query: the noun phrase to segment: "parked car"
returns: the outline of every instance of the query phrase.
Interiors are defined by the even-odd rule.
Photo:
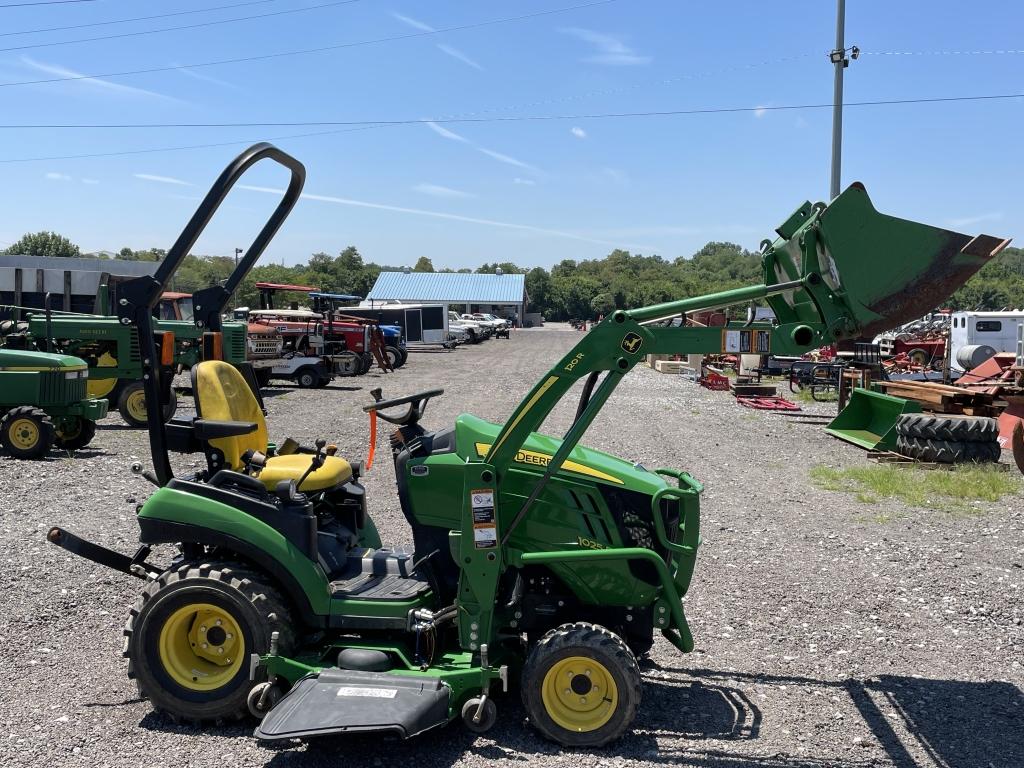
[[[456,311],[449,310],[449,328],[451,331],[453,324],[458,329],[464,331],[467,335],[469,343],[479,343],[491,335],[491,328],[475,322],[471,320],[463,320]]]
[[[494,316],[481,313],[463,314],[462,319],[478,323],[489,327],[493,332],[505,326],[505,321]]]

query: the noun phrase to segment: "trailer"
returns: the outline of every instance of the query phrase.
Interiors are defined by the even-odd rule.
[[[409,304],[389,303],[371,306],[346,307],[343,312],[347,315],[372,319],[383,325],[395,325],[401,327],[405,343],[410,346],[449,345],[448,312],[446,305],[440,304]]]
[[[966,365],[960,358],[967,360],[971,357],[970,351],[964,348],[985,345],[992,348],[992,354],[999,352],[1015,352],[1017,348],[1018,333],[1024,325],[1024,311],[1018,310],[1009,311],[955,311],[952,316],[950,333],[951,345],[950,364],[952,369],[961,372],[975,367],[984,360],[970,360]]]

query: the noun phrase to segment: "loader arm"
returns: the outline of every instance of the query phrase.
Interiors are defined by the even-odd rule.
[[[580,378],[589,377],[577,415],[536,486],[502,536],[505,543],[552,476],[557,473],[623,377],[648,353],[734,353],[798,355],[825,345],[870,335],[910,320],[939,305],[1010,241],[985,235],[971,236],[877,213],[862,185],[856,182],[829,204],[806,202],[776,229],[777,240],[761,242],[764,282],[757,285],[630,310],[617,310],[584,336],[531,390],[499,432],[485,460],[502,478],[530,433],[539,430],[547,416]],[[723,327],[666,327],[652,323],[693,311],[714,309],[766,299],[776,315],[775,322],[731,322]]]

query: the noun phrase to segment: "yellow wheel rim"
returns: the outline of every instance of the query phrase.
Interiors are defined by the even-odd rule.
[[[142,422],[147,421],[147,413],[144,390],[140,389],[130,393],[126,399],[125,404],[125,408],[132,418]]]
[[[22,450],[30,450],[36,447],[40,440],[41,436],[39,426],[33,419],[27,418],[20,418],[15,420],[9,425],[8,432],[9,439],[14,446]]]
[[[104,368],[117,367],[117,360],[109,352],[105,352],[98,358],[96,367],[90,371],[90,378],[88,379],[86,388],[88,396],[92,398],[104,398],[112,392],[117,383],[117,378],[93,378],[100,368]]]
[[[546,712],[557,725],[567,730],[580,733],[594,731],[606,724],[615,712],[618,701],[616,684],[609,670],[602,664],[594,659],[582,656],[571,656],[556,662],[547,672],[542,683],[542,699]]]
[[[228,684],[242,667],[245,650],[245,642],[235,618],[223,608],[208,603],[193,603],[174,611],[161,628],[159,638],[159,660],[166,672],[178,684],[192,691],[211,691]]]

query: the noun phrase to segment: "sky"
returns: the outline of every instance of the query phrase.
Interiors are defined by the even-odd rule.
[[[450,0],[206,0],[94,0],[9,7],[15,0],[0,0],[0,248],[30,231],[57,230],[88,251],[169,247],[218,172],[249,143],[268,139],[306,164],[306,193],[260,261],[292,264],[354,244],[367,260],[399,267],[429,256],[436,267],[473,267],[496,260],[547,268],[563,259],[601,258],[615,247],[668,258],[691,255],[709,241],[731,241],[752,249],[805,200],[826,200],[829,193],[835,4],[824,0],[693,2],[659,0],[527,0],[480,3]],[[1019,176],[1024,98],[865,106],[854,102],[1024,94],[1023,5],[1009,0],[970,4],[948,0],[847,0],[846,44],[862,51],[846,70],[842,180],[864,182],[878,210],[974,234],[1021,235],[1024,213]],[[285,184],[285,172],[262,162],[233,191],[193,251],[227,256],[249,245]],[[244,127],[9,127],[50,125],[205,124],[277,123]],[[713,110],[739,111],[640,116],[635,114]]]

